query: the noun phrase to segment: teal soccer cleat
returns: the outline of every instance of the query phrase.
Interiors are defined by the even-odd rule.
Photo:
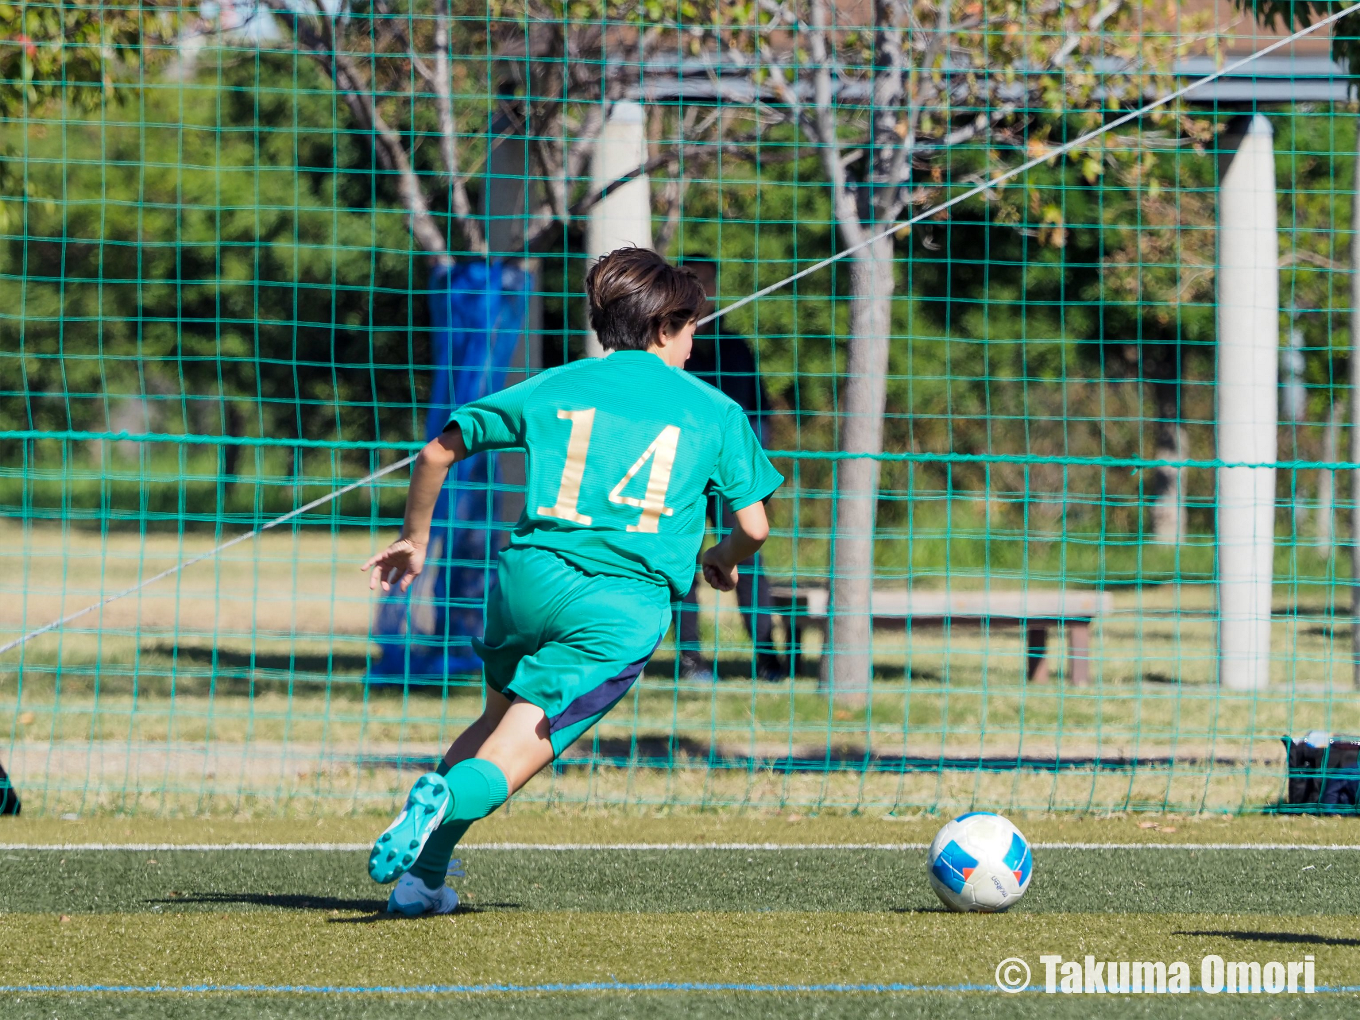
[[[414,785],[402,811],[375,843],[369,859],[369,874],[376,883],[390,883],[413,865],[429,838],[442,822],[452,803],[451,793],[443,776],[432,772],[420,777]]]

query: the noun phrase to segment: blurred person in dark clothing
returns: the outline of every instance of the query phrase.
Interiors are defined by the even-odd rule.
[[[769,397],[760,378],[756,359],[745,337],[726,330],[720,318],[696,329],[692,351],[684,369],[723,392],[745,410],[762,445],[768,440]],[[744,624],[756,648],[755,673],[762,680],[776,681],[788,678],[788,668],[774,647],[771,587],[755,557],[740,565],[736,591]],[[699,615],[696,585],[681,603],[677,623],[681,650],[680,673],[683,679],[712,682],[714,674],[700,653]],[[704,315],[712,313],[717,292],[717,264],[710,257],[684,257],[680,264],[696,273],[709,299]],[[708,520],[724,533],[731,528],[731,511],[715,496],[709,496]]]

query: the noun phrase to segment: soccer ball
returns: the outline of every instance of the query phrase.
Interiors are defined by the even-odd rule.
[[[1005,910],[1021,899],[1029,884],[1032,872],[1032,857],[1027,840],[1009,820],[991,812],[969,812],[951,821],[940,829],[928,851],[929,881],[942,902],[951,910],[963,912],[997,912]]]

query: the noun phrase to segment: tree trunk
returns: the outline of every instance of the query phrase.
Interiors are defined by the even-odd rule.
[[[1154,541],[1159,544],[1179,545],[1186,539],[1188,524],[1184,487],[1184,469],[1172,466],[1160,466],[1155,469],[1152,486],[1154,501],[1150,514]],[[1179,387],[1176,381],[1159,381],[1154,384],[1155,411],[1157,418],[1154,458],[1158,460],[1183,461],[1188,457],[1188,433],[1180,422]]]
[[[1353,197],[1352,228],[1352,314],[1350,371],[1350,429],[1349,458],[1352,463],[1360,463],[1360,361],[1360,190]],[[1350,539],[1353,583],[1351,608],[1353,685],[1360,689],[1360,471],[1352,469],[1352,487]],[[1357,158],[1355,185],[1360,189],[1360,132],[1357,136]]]
[[[1330,467],[1325,467],[1318,472],[1318,503],[1316,533],[1318,550],[1323,559],[1330,559],[1334,552],[1335,530],[1335,512],[1336,472]],[[1345,410],[1345,403],[1336,399],[1329,412],[1323,436],[1323,463],[1333,465],[1337,462],[1339,453],[1339,437]]]
[[[872,676],[871,640],[872,634],[871,603],[873,581],[874,529],[880,467],[876,455],[882,453],[891,312],[894,287],[893,239],[891,234],[856,253],[850,265],[851,291],[850,335],[847,342],[847,377],[842,394],[839,451],[844,454],[870,454],[835,461],[831,594],[827,644],[823,651],[821,675],[823,690],[842,702],[863,706],[869,698]]]

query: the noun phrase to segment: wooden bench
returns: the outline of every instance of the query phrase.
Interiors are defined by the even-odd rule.
[[[1067,629],[1069,651],[1067,677],[1071,684],[1081,686],[1090,683],[1089,656],[1091,620],[1113,612],[1113,597],[1109,592],[1067,590],[979,591],[945,591],[877,589],[872,593],[873,624],[905,627],[925,625],[1016,625],[1026,630],[1027,678],[1039,684],[1049,679],[1047,648],[1049,630],[1060,623]],[[772,585],[774,604],[789,622],[790,651],[796,671],[802,648],[802,631],[805,626],[815,627],[826,638],[828,591],[825,587]]]

